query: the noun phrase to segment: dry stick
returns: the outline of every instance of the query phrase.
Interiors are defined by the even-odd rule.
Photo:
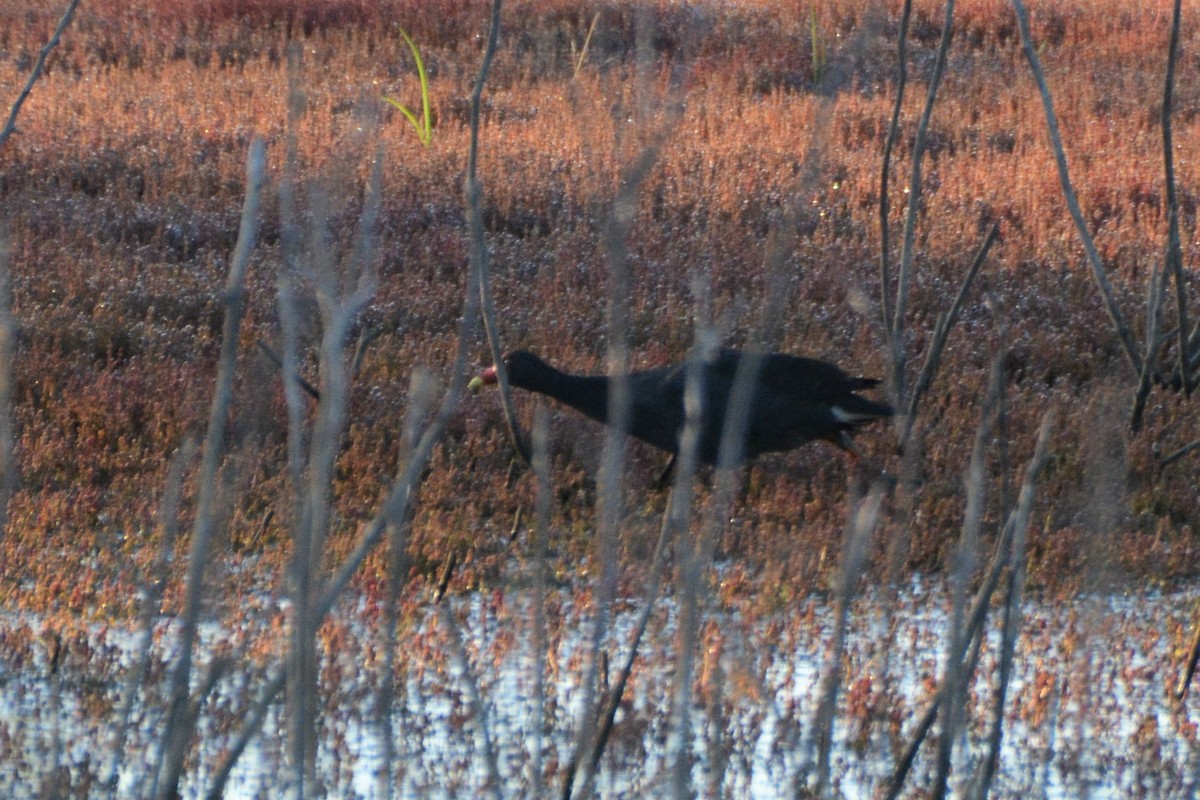
[[[482,245],[472,247],[465,289],[463,312],[458,321],[456,357],[450,371],[451,379],[432,421],[426,426],[408,463],[392,484],[381,508],[366,527],[358,543],[329,580],[310,610],[311,617],[318,621],[327,615],[369,553],[379,544],[391,520],[407,518],[415,493],[435,445],[460,401],[465,387],[468,358],[479,312],[479,274]],[[261,726],[268,709],[285,685],[285,670],[278,667],[265,683],[263,692],[245,716],[246,722],[215,772],[216,778],[207,796],[219,797],[238,759]],[[480,74],[485,74],[494,48],[494,37],[489,37],[490,45]]]
[[[1181,459],[1192,452],[1200,448],[1200,440],[1196,440],[1174,451],[1170,454],[1160,459],[1158,466],[1159,475],[1169,465]]]
[[[953,0],[947,0],[941,37],[928,87],[926,102],[916,130],[912,153],[908,203],[903,233],[903,239],[896,293],[891,340],[892,344],[892,381],[897,402],[902,402],[906,394],[905,381],[904,323],[912,275],[917,217],[922,201],[921,165],[924,156],[925,142],[951,39],[954,5]]]
[[[1172,115],[1173,107],[1173,93],[1181,20],[1181,0],[1174,0],[1166,75],[1164,81],[1164,96],[1161,114],[1163,136],[1164,174],[1169,220],[1167,264],[1175,285],[1178,316],[1177,332],[1178,340],[1178,367],[1185,396],[1189,396],[1193,387],[1188,368],[1190,354],[1188,349],[1186,290],[1182,269],[1182,258],[1178,214],[1178,205],[1173,157]]]
[[[1197,664],[1200,660],[1200,614],[1197,614],[1197,620],[1195,626],[1192,642],[1183,672],[1180,677],[1174,693],[1177,700],[1182,700],[1186,695],[1192,678],[1196,670]]]
[[[769,291],[762,302],[756,336],[738,365],[723,426],[718,456],[718,469],[712,509],[702,535],[698,563],[705,568],[711,564],[719,537],[730,514],[738,487],[739,469],[743,456],[751,402],[767,345],[775,340],[786,309],[787,295],[786,291]],[[769,285],[780,281],[791,252],[791,244],[795,237],[795,219],[799,212],[799,198],[806,193],[797,191],[797,201],[788,206],[786,216],[769,243],[764,268]],[[800,188],[819,180],[819,166],[829,134],[829,125],[815,128],[805,155],[805,170],[801,173]],[[830,69],[818,90],[824,104],[831,104],[841,87],[851,80],[854,73],[851,63],[838,63]],[[858,35],[863,38],[872,34],[876,26],[867,24]],[[801,791],[802,770],[796,777],[795,789],[798,795]],[[850,46],[849,53],[858,53],[862,47]],[[827,120],[833,118],[831,113],[822,116]]]
[[[896,93],[884,147],[881,167],[879,216],[881,249],[880,256],[880,289],[882,320],[886,343],[889,354],[894,353],[896,345],[893,340],[894,319],[892,310],[891,285],[889,207],[889,188],[892,150],[899,135],[899,121],[907,79],[907,40],[912,0],[905,0],[902,10],[898,35]]]
[[[483,321],[496,374],[503,413],[511,442],[521,462],[528,466],[532,463],[530,454],[516,416],[506,369],[503,360],[503,349],[500,340],[490,282],[488,256],[484,234],[481,204],[482,188],[477,176],[478,141],[481,97],[497,44],[500,25],[501,0],[493,0],[488,42],[482,65],[473,89],[470,101],[470,140],[466,182],[467,213],[472,247],[472,257],[478,261],[478,285]]]
[[[1045,461],[1048,444],[1054,423],[1054,414],[1052,410],[1044,415],[1034,456],[1019,497],[1009,562],[1011,564],[1000,648],[999,680],[993,704],[993,718],[988,745],[988,754],[984,761],[977,795],[981,800],[985,800],[998,765],[1003,733],[1004,708],[1013,670],[1015,648],[1021,625],[1021,605],[1025,582],[1027,558],[1026,553],[1027,529],[1032,506],[1036,480]]]
[[[260,338],[256,340],[256,345],[263,354],[278,368],[282,371],[284,368],[284,358],[277,353],[263,340]],[[296,375],[295,382],[312,400],[320,401],[320,391],[308,381],[301,376]]]
[[[383,611],[384,627],[381,633],[381,646],[383,653],[379,669],[379,686],[375,699],[375,714],[383,750],[377,778],[377,788],[380,798],[397,796],[394,765],[397,759],[392,722],[394,707],[395,664],[397,645],[396,633],[400,622],[400,596],[406,581],[409,569],[407,549],[408,519],[392,520],[389,542],[387,585]],[[399,451],[398,468],[409,460],[419,434],[419,426],[433,402],[436,389],[434,377],[424,369],[415,369],[410,379],[407,408],[405,414]]]
[[[668,510],[664,515],[654,553],[652,557],[643,601],[625,660],[603,702],[598,716],[595,739],[591,747],[589,761],[589,777],[585,779],[581,796],[589,789],[606,747],[615,721],[616,714],[624,695],[637,653],[661,586],[661,577],[671,531],[670,510],[673,501],[668,499]],[[572,754],[565,771],[561,795],[564,800],[568,800],[572,795],[574,779],[581,757],[580,751],[576,750]]]
[[[708,324],[707,295],[697,291],[699,307],[696,341],[688,360],[685,378],[684,403],[685,421],[669,511],[670,526],[673,532],[677,570],[677,614],[675,644],[676,663],[669,710],[666,758],[671,770],[670,781],[672,796],[678,800],[692,797],[691,776],[691,722],[693,672],[700,620],[699,596],[707,564],[700,543],[693,542],[690,531],[694,474],[697,466],[697,453],[704,411],[704,366],[708,353],[716,344],[716,335]]]
[[[607,635],[617,588],[618,536],[622,511],[622,481],[631,399],[628,382],[631,276],[627,241],[636,214],[638,193],[682,112],[682,103],[668,103],[664,120],[657,125],[636,157],[621,168],[618,187],[604,228],[603,247],[609,276],[606,329],[608,333],[606,358],[609,377],[607,404],[609,426],[605,433],[598,478],[596,560],[599,565],[593,596],[593,616],[581,679],[582,690],[572,764],[579,764],[584,753],[591,752],[595,755],[581,777],[576,769],[568,769],[563,779],[562,794],[566,798],[578,789],[577,796],[586,798],[591,793],[595,772],[608,732],[600,736],[592,721],[607,713],[597,695],[603,642]],[[641,117],[649,114],[651,92],[649,64],[652,58],[648,38],[652,23],[647,10],[639,9],[635,23],[635,81],[642,104]],[[673,79],[666,90],[669,95],[679,91],[679,84]]]
[[[997,542],[987,574],[976,594],[967,622],[963,642],[971,642],[972,651],[965,660],[965,673],[973,673],[978,657],[978,649],[982,640],[983,627],[991,600],[1005,568],[1010,564],[1011,550],[1018,524],[1027,527],[1037,480],[1048,456],[1048,444],[1053,425],[1054,415],[1049,410],[1044,417],[1034,455],[1029,464],[1016,509],[1010,514]],[[921,744],[931,727],[945,698],[946,685],[943,684],[914,728],[910,739],[889,780],[885,797],[892,800],[898,797]]]
[[[189,438],[183,442],[171,459],[163,496],[158,513],[159,547],[147,581],[140,589],[141,599],[139,606],[139,637],[134,665],[127,674],[110,749],[112,754],[107,777],[102,781],[108,790],[108,798],[115,798],[118,787],[120,767],[123,759],[134,700],[148,673],[154,637],[154,623],[161,609],[161,602],[166,589],[170,561],[180,526],[179,510],[186,471],[194,456],[197,446],[194,439]]]
[[[354,379],[358,374],[367,352],[371,344],[382,335],[384,329],[372,324],[367,324],[360,333],[357,339],[355,349],[348,370],[349,378]]]
[[[15,426],[13,416],[13,401],[15,358],[17,326],[12,313],[12,281],[9,267],[10,239],[6,226],[0,224],[0,543],[4,538],[7,530],[8,508],[13,493],[18,483],[18,465],[15,458]]]
[[[604,237],[604,247],[610,275],[608,310],[608,372],[610,379],[607,406],[609,413],[598,478],[597,561],[600,565],[593,594],[595,608],[581,682],[582,694],[571,764],[581,763],[581,754],[593,750],[596,734],[593,722],[599,713],[596,695],[596,682],[601,651],[616,590],[617,537],[621,514],[621,486],[630,402],[626,377],[629,361],[627,335],[629,326],[628,301],[631,283],[626,240],[633,221],[638,191],[655,162],[668,129],[665,125],[633,162],[623,170]],[[562,795],[569,798],[579,780],[575,770],[569,768],[563,778]],[[581,788],[590,782],[590,774],[584,774]],[[674,121],[677,112],[669,115]]]
[[[357,231],[357,255],[348,266],[353,287],[345,294],[333,263],[323,258],[327,249],[313,238],[310,251],[315,262],[308,265],[317,289],[323,327],[320,359],[321,397],[314,425],[305,491],[300,500],[303,507],[294,537],[292,578],[293,612],[288,688],[289,726],[296,793],[303,799],[308,787],[316,787],[318,664],[316,636],[322,617],[308,613],[321,579],[332,516],[332,492],[337,458],[344,432],[350,387],[343,355],[352,324],[374,294],[377,282],[370,258],[360,255],[370,248],[381,189],[382,156],[376,152]],[[324,230],[324,215],[318,214],[314,230]]]
[[[905,451],[913,429],[917,408],[920,401],[929,388],[940,365],[940,359],[950,331],[956,323],[965,297],[999,232],[999,224],[994,222],[976,254],[949,309],[939,316],[932,340],[927,351],[924,363],[912,390],[903,424],[903,432],[900,439],[900,451]]]
[[[1002,349],[993,362],[988,393],[982,408],[966,476],[966,506],[960,539],[956,547],[950,572],[951,594],[951,616],[949,621],[943,677],[944,694],[942,730],[937,753],[935,779],[930,796],[937,798],[944,797],[951,768],[953,747],[965,715],[965,697],[970,675],[962,670],[961,654],[969,640],[963,627],[964,608],[969,581],[975,572],[985,497],[985,461],[988,441],[992,438],[992,424],[1003,390],[1003,365],[1004,353]]]
[[[436,605],[439,619],[446,630],[452,663],[456,665],[462,676],[469,712],[469,720],[473,721],[477,742],[477,747],[486,767],[488,780],[481,790],[486,796],[498,800],[503,797],[501,776],[499,770],[495,744],[490,732],[486,706],[483,701],[478,681],[471,668],[461,629],[447,603],[441,602]]]
[[[250,706],[245,716],[242,729],[225,752],[222,759],[215,767],[213,779],[205,796],[206,800],[222,800],[229,778],[241,755],[261,727],[271,704],[283,689],[286,681],[286,671],[280,668],[266,682],[258,700]]]
[[[1107,313],[1119,338],[1134,375],[1140,375],[1142,368],[1142,357],[1132,333],[1117,305],[1109,279],[1082,214],[1070,177],[1053,104],[1030,32],[1027,12],[1022,0],[1011,0],[1017,20],[1024,52],[1040,94],[1047,122],[1047,129],[1054,154],[1060,181],[1068,208],[1087,254],[1095,282],[1100,290]]]
[[[821,681],[822,688],[812,727],[817,746],[816,784],[810,796],[825,797],[831,782],[831,767],[833,747],[833,732],[838,696],[840,691],[850,609],[878,520],[886,489],[884,482],[876,480],[867,494],[851,511],[847,522],[836,595],[832,640],[826,652]],[[793,793],[796,798],[809,796],[806,787],[799,783],[806,771],[800,770]]]
[[[191,725],[185,725],[194,647],[203,592],[204,572],[210,558],[209,548],[215,527],[218,484],[217,475],[224,453],[225,432],[228,422],[240,326],[245,309],[244,280],[256,235],[258,210],[265,169],[265,145],[257,137],[250,146],[246,166],[247,186],[239,233],[231,261],[224,297],[226,308],[216,380],[199,477],[199,494],[187,574],[184,606],[181,616],[178,657],[170,678],[170,707],[166,716],[158,775],[157,795],[165,800],[175,796],[192,730]]]
[[[41,75],[50,54],[58,45],[62,35],[72,19],[80,0],[71,0],[49,41],[43,46],[27,81],[21,92],[11,107],[8,118],[3,128],[0,132],[0,148],[2,148],[8,139],[16,131],[16,120],[25,101],[31,92],[34,85]]]
[[[537,484],[533,538],[531,544],[533,555],[533,571],[529,601],[532,607],[530,611],[532,670],[533,727],[530,748],[528,775],[531,797],[548,797],[544,773],[544,753],[547,661],[548,641],[546,607],[548,592],[548,552],[553,498],[553,488],[550,477],[549,438],[549,411],[544,407],[539,407],[535,413],[532,431],[532,465]]]
[[[1147,398],[1151,389],[1152,373],[1161,342],[1158,331],[1162,309],[1165,302],[1166,281],[1162,265],[1155,263],[1152,269],[1147,292],[1146,309],[1145,354],[1130,414],[1130,428],[1135,433],[1140,430]]]
[[[279,189],[279,202],[281,227],[280,246],[283,265],[276,279],[277,301],[283,349],[280,365],[287,423],[287,467],[295,500],[294,517],[287,522],[293,528],[304,524],[299,513],[299,500],[303,495],[303,471],[307,456],[304,419],[306,410],[301,401],[299,389],[308,386],[310,396],[319,401],[319,392],[300,377],[299,342],[300,321],[295,298],[295,285],[300,273],[303,250],[302,233],[298,218],[296,191],[300,169],[298,162],[298,131],[307,106],[303,90],[301,73],[303,52],[299,44],[294,42],[288,48],[288,114],[285,137],[285,157]]]
[[[613,684],[602,703],[598,717],[597,733],[591,745],[590,758],[579,795],[584,797],[589,793],[615,720],[615,716],[631,674],[634,662],[661,584],[661,574],[667,551],[667,543],[675,535],[684,551],[691,551],[685,541],[691,509],[692,485],[697,464],[696,449],[698,445],[701,410],[703,363],[705,348],[702,343],[707,329],[703,323],[697,333],[697,343],[689,357],[685,385],[685,425],[681,435],[679,457],[674,470],[672,486],[652,559],[642,606],[627,655]],[[577,750],[569,761],[563,784],[562,797],[566,800],[571,797],[581,753]],[[675,733],[678,725],[676,700],[673,692],[667,750],[676,749]],[[687,568],[680,553],[681,575]],[[707,312],[701,312],[701,319],[707,320]]]

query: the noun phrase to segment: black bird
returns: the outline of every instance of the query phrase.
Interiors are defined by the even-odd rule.
[[[749,402],[742,460],[748,460],[762,453],[788,451],[816,439],[825,439],[854,454],[859,452],[848,434],[852,429],[893,415],[890,405],[861,397],[854,392],[878,385],[878,379],[852,377],[828,362],[779,353],[762,355],[755,386]],[[684,395],[687,373],[687,362],[628,374],[630,405],[628,432],[632,436],[674,455],[678,453],[685,422]],[[602,423],[608,423],[609,376],[603,375],[575,375],[562,372],[527,350],[516,350],[503,357],[510,385],[549,396]],[[716,464],[721,441],[722,431],[739,364],[746,356],[738,350],[723,349],[704,363],[701,430],[696,457],[705,464]],[[486,369],[471,382],[472,388],[497,382],[495,366]]]

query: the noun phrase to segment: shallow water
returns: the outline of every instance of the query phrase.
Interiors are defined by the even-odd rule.
[[[1004,740],[992,797],[1184,797],[1195,795],[1200,759],[1196,738],[1197,701],[1174,704],[1169,696],[1182,664],[1200,591],[1079,598],[1068,603],[1027,602],[1005,714]],[[447,629],[430,607],[399,633],[390,785],[374,698],[381,681],[378,632],[361,607],[345,614],[325,640],[319,777],[330,797],[452,798],[478,795],[488,780],[477,727],[465,695],[468,683],[449,655]],[[690,743],[692,787],[704,797],[791,797],[797,783],[812,782],[814,716],[834,618],[829,602],[816,598],[752,623],[726,611],[708,610],[695,670]],[[104,797],[100,784],[113,762],[115,721],[122,676],[132,662],[137,635],[125,627],[81,626],[69,636],[59,669],[51,672],[46,622],[23,615],[0,615],[0,797],[33,798],[57,766],[70,776],[74,796]],[[534,676],[546,669],[541,764],[565,764],[576,736],[590,610],[584,594],[559,593],[550,598],[551,658],[533,653],[529,596],[497,590],[452,602],[481,695],[504,796],[536,796],[531,769],[539,729]],[[857,599],[851,614],[830,769],[836,795],[862,798],[880,791],[940,675],[947,627],[945,592],[918,580],[891,600],[871,594]],[[601,797],[664,796],[671,786],[669,699],[675,667],[673,602],[658,601],[595,786]],[[238,666],[221,682],[200,716],[201,740],[183,786],[184,797],[203,797],[215,763],[261,683],[264,667]],[[137,695],[129,738],[120,751],[118,797],[140,797],[148,790],[148,765],[154,763],[172,629],[166,624],[156,633],[155,670]],[[289,784],[281,706],[277,704],[236,770],[226,797],[286,797]],[[998,633],[993,625],[972,690],[965,735],[957,743],[950,786],[963,795],[980,764],[993,696]],[[248,655],[249,632],[211,624],[202,633],[202,661],[218,650]],[[613,673],[624,655],[638,607],[627,601],[618,606],[608,644]],[[907,786],[919,790],[933,782],[935,740],[925,744]]]

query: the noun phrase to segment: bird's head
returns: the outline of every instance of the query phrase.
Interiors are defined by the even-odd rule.
[[[510,382],[521,386],[523,377],[538,369],[544,362],[532,353],[526,350],[516,350],[508,353],[502,359]],[[498,383],[497,368],[493,365],[485,369],[473,378],[468,385],[469,391],[476,391],[483,386]]]

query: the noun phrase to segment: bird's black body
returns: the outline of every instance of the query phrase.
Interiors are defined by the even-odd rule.
[[[815,439],[826,439],[845,447],[850,447],[846,434],[858,426],[893,415],[892,407],[854,394],[879,383],[875,379],[852,377],[828,362],[772,352],[761,357],[753,390],[748,405],[742,461],[763,453],[791,450]],[[684,399],[687,377],[687,363],[629,373],[627,377],[630,411],[627,428],[630,436],[677,455],[686,420]],[[504,357],[510,385],[547,395],[602,423],[608,424],[609,376],[572,375],[556,369],[528,351],[517,350]],[[703,364],[700,436],[696,455],[702,463],[716,464],[723,430],[740,363],[749,357],[735,350],[722,350]],[[484,382],[495,382],[493,367],[480,376]]]

